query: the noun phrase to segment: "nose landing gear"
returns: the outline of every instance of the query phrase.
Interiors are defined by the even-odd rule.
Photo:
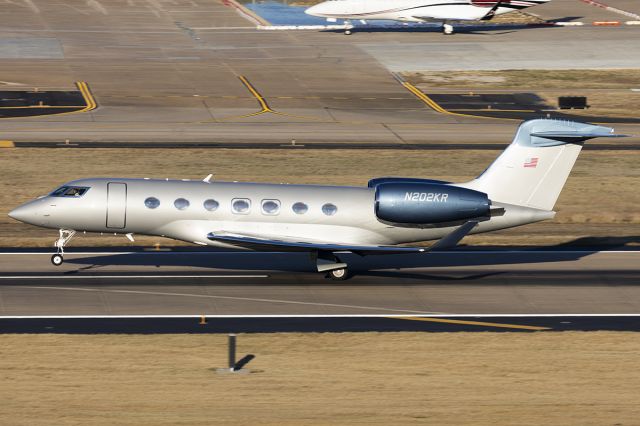
[[[353,26],[350,20],[345,20],[344,23],[345,28],[344,30],[344,34],[347,35],[351,35],[352,33]]]
[[[55,266],[60,266],[63,262],[63,255],[61,254],[53,254],[51,258],[51,263]]]
[[[64,247],[73,237],[76,233],[76,231],[72,230],[59,229],[59,238],[55,241],[54,245],[57,249],[57,253],[51,257],[51,263],[56,266],[60,266],[63,262],[64,252]]]

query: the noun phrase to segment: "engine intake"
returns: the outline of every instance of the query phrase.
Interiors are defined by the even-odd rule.
[[[478,191],[441,184],[429,183],[383,183],[376,186],[375,201],[375,214],[380,221],[397,225],[425,225],[452,222],[489,216],[491,203],[486,194]]]

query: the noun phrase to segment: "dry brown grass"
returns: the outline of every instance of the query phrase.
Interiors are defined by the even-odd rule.
[[[498,155],[498,151],[467,150],[463,151],[335,150],[233,150],[181,149],[177,150],[141,149],[91,149],[5,149],[0,151],[2,166],[0,173],[0,246],[51,246],[56,232],[17,223],[5,215],[14,207],[37,196],[48,192],[61,183],[77,178],[101,176],[201,178],[212,171],[218,179],[244,181],[318,183],[355,185],[366,185],[367,178],[388,175],[426,177],[461,182],[476,176]],[[566,241],[568,236],[558,231],[557,224],[580,224],[583,233],[590,236],[589,225],[615,225],[616,233],[625,232],[621,225],[629,225],[631,234],[640,222],[640,193],[636,188],[640,174],[640,152],[586,151],[580,157],[557,206],[558,214],[555,220],[539,226],[547,227],[546,235],[537,241],[527,234],[528,227],[519,229],[517,234],[507,234],[506,242],[544,243]],[[75,239],[71,245],[127,245],[129,241],[121,237],[86,237]],[[146,245],[174,243],[160,238],[142,238],[135,243]],[[496,242],[496,237],[490,235],[473,237],[473,243]]]
[[[410,72],[403,73],[404,77],[413,84],[421,84],[432,87],[444,87],[468,89],[478,88],[493,89],[536,90],[565,89],[623,89],[640,88],[640,69],[586,70],[543,70],[509,70],[487,71],[444,71]]]
[[[586,115],[598,115],[622,117],[638,117],[640,109],[640,93],[631,91],[632,88],[640,88],[640,70],[630,70],[518,70],[484,71],[409,72],[404,74],[405,78],[428,93],[433,90],[442,91],[442,89],[466,89],[471,91],[494,90],[511,90],[519,92],[535,92],[546,100],[548,104],[555,107],[559,96],[588,96],[589,110],[572,110],[571,114]]]
[[[48,335],[0,335],[0,423],[10,425],[200,425],[204,424],[273,425],[385,424],[482,425],[635,425],[640,417],[640,374],[637,364],[640,342],[639,334],[602,332],[592,333],[569,332],[524,334],[506,333],[470,333],[436,334],[423,333],[301,334],[240,335],[239,354],[253,353],[257,356],[248,366],[255,373],[235,376],[215,374],[210,368],[225,366],[225,335],[94,336]]]
[[[545,100],[547,104],[553,107],[558,107],[558,97],[563,96],[587,96],[587,101],[590,108],[582,110],[580,109],[569,110],[565,111],[575,115],[621,117],[636,118],[640,117],[640,93],[616,90],[606,90],[582,92],[578,89],[566,89],[563,91],[557,91],[553,92],[547,91],[536,93]]]

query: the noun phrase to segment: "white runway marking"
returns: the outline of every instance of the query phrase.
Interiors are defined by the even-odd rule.
[[[230,300],[245,301],[263,303],[273,303],[297,305],[326,307],[345,308],[382,311],[429,315],[434,314],[447,315],[446,313],[440,312],[432,312],[421,310],[416,310],[398,309],[379,307],[352,305],[296,301],[291,300],[273,299],[256,298],[229,296],[223,296],[200,294],[163,292],[128,290],[115,290],[87,288],[60,287],[28,286],[20,288],[25,288],[43,290],[94,292],[149,295],[179,297],[209,298],[210,299]]]
[[[53,279],[136,279],[140,278],[144,279],[161,278],[165,279],[168,278],[268,278],[270,275],[263,274],[259,275],[61,275],[39,276],[30,276],[26,275],[14,276],[0,276],[0,280],[21,279],[44,279],[48,280]]]

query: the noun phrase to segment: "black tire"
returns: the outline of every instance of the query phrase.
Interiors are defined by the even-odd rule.
[[[54,266],[58,266],[62,265],[63,261],[63,256],[59,254],[54,254],[51,258],[51,262]]]
[[[333,280],[340,281],[349,279],[352,276],[347,268],[341,268],[339,269],[332,270],[328,272],[328,277]]]

